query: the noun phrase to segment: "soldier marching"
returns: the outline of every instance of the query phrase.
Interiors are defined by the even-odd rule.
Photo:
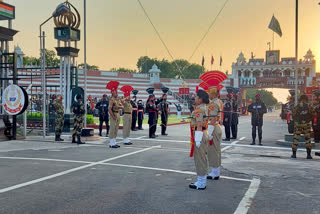
[[[76,97],[76,99],[77,101],[72,104],[72,111],[74,114],[74,128],[72,136],[72,143],[82,144],[86,144],[85,143],[81,141],[81,136],[84,120],[85,110],[85,106],[82,100],[83,99],[82,95],[78,94]],[[76,140],[77,137],[77,142]]]
[[[65,140],[61,139],[61,135],[64,125],[64,107],[62,102],[63,98],[62,95],[58,95],[53,104],[55,111],[56,120],[55,121],[55,141],[63,141]]]

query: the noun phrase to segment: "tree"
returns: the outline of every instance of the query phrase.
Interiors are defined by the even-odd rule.
[[[95,65],[91,65],[87,64],[87,69],[90,70],[99,70],[99,67]],[[84,69],[84,63],[80,64],[78,66],[79,69]]]
[[[47,50],[46,48],[45,52],[46,64],[48,67],[58,67],[60,63],[60,59],[56,57],[56,52],[52,50]]]
[[[255,89],[253,90],[248,90],[246,95],[246,99],[248,100],[250,99],[254,101],[255,99],[255,95],[258,93],[262,94],[261,95],[261,99],[265,104],[268,107],[276,105],[278,103],[277,99],[273,96],[273,93],[262,89],[262,90]]]
[[[137,71],[135,70],[130,69],[126,68],[123,68],[119,67],[121,68],[116,69],[118,68],[112,68],[111,71],[118,72],[133,73],[137,73]]]

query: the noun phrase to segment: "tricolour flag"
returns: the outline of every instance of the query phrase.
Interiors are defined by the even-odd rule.
[[[15,17],[15,7],[11,5],[7,4],[3,2],[0,2],[0,16],[11,19],[14,19]]]
[[[273,16],[269,25],[269,29],[270,29],[276,33],[281,37],[282,37],[282,32],[279,22],[275,17],[276,16]]]

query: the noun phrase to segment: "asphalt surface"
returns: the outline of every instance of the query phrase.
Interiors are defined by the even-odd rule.
[[[0,142],[0,213],[30,213],[34,214],[53,213],[198,213],[237,214],[248,213],[253,214],[288,213],[320,213],[320,189],[319,184],[320,158],[315,156],[313,160],[306,160],[303,148],[297,154],[298,158],[294,160],[289,158],[291,154],[290,148],[278,144],[277,140],[282,139],[286,129],[286,123],[278,119],[277,114],[267,114],[265,118],[263,146],[251,146],[250,117],[240,117],[238,140],[223,144],[221,179],[217,181],[207,181],[207,190],[201,191],[188,189],[188,184],[196,179],[193,159],[189,157],[189,125],[169,126],[168,130],[169,136],[161,136],[155,140],[147,138],[148,130],[133,132],[131,136],[132,146],[122,146],[121,130],[118,139],[121,149],[111,149],[106,146],[107,139],[105,138],[79,146],[71,144],[69,136],[64,136],[67,142],[59,143],[54,143],[49,136],[45,141],[39,137],[30,137],[24,141]],[[315,150],[320,149],[317,144]]]

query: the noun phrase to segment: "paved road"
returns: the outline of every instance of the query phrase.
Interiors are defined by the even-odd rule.
[[[138,213],[238,213],[262,214],[279,213],[319,213],[320,207],[320,190],[319,186],[320,159],[306,160],[304,151],[299,151],[297,160],[290,160],[290,148],[277,145],[276,141],[281,138],[286,129],[285,123],[279,120],[274,114],[266,115],[264,130],[264,147],[250,146],[250,117],[240,117],[239,140],[223,144],[223,157],[222,178],[218,181],[208,182],[206,191],[196,191],[188,188],[188,184],[196,178],[193,159],[189,157],[189,138],[187,125],[173,126],[168,128],[169,137],[160,137],[155,140],[146,138],[148,130],[132,133],[133,146],[123,146],[119,149],[109,149],[104,144],[107,139],[102,139],[83,146],[72,145],[68,142],[62,143],[53,143],[49,140],[44,141],[37,137],[22,141],[0,142],[0,213]]]

